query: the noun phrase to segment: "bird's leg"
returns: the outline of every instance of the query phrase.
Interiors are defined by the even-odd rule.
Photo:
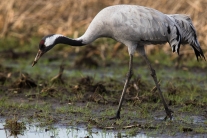
[[[120,119],[120,114],[121,108],[123,101],[124,96],[126,92],[126,90],[128,86],[130,80],[133,74],[133,68],[132,70],[133,66],[132,68],[133,60],[133,56],[134,55],[130,54],[129,69],[125,83],[122,93],[119,103],[117,112],[115,117],[109,118],[112,119]]]
[[[155,70],[153,69],[151,65],[149,60],[148,59],[146,55],[143,55],[145,60],[149,67],[151,71],[151,75],[153,78],[158,91],[163,104],[167,115],[166,116],[164,119],[166,120],[169,116],[170,119],[172,119],[172,115],[173,111],[167,107],[169,106],[167,105],[165,100],[162,94],[162,92],[158,83]]]

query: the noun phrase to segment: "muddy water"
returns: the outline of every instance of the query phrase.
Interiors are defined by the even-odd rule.
[[[82,127],[77,127],[63,126],[57,125],[53,126],[53,128],[38,127],[34,125],[26,125],[26,130],[16,136],[14,136],[10,135],[10,130],[6,129],[4,129],[4,124],[6,123],[1,122],[0,125],[0,138],[11,138],[15,137],[22,138],[105,138],[128,137],[124,132],[110,131],[109,130],[107,131],[97,129],[93,129],[87,130],[86,128]],[[148,137],[144,134],[138,134],[138,135],[134,137],[144,138]]]

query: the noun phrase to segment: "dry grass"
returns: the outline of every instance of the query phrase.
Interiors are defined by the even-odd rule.
[[[190,15],[198,32],[199,40],[201,44],[203,49],[207,49],[203,45],[207,45],[205,40],[207,39],[206,30],[207,32],[207,17],[206,19],[207,11],[206,9],[207,5],[207,1],[203,0],[152,0],[117,0],[113,1],[109,0],[70,0],[63,0],[59,1],[55,0],[38,0],[34,1],[28,0],[11,0],[7,1],[2,1],[0,5],[0,37],[11,37],[23,38],[32,36],[36,35],[42,36],[47,34],[56,33],[77,37],[83,33],[93,18],[97,13],[99,11],[103,8],[110,5],[121,4],[133,4],[146,6],[154,8],[161,11],[165,13],[172,14],[177,13]]]

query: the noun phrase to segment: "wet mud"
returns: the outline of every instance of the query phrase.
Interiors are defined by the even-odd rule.
[[[53,77],[46,79],[41,78],[41,74],[30,74],[26,72],[17,71],[13,68],[0,65],[0,91],[1,95],[0,100],[0,117],[7,118],[5,128],[11,130],[11,135],[17,135],[22,133],[25,129],[24,123],[37,122],[39,126],[45,126],[57,124],[72,126],[78,126],[83,125],[88,129],[96,128],[106,130],[124,130],[129,136],[135,136],[140,133],[144,133],[148,136],[164,137],[167,136],[195,136],[207,133],[207,111],[206,107],[207,103],[206,86],[206,77],[190,82],[188,77],[185,78],[177,76],[169,81],[166,80],[170,78],[160,80],[159,83],[165,92],[164,95],[170,108],[175,112],[172,120],[163,121],[165,114],[163,106],[156,88],[152,82],[147,79],[143,79],[142,74],[134,75],[131,80],[125,96],[124,103],[122,108],[120,120],[109,120],[109,118],[115,115],[124,83],[124,73],[122,76],[122,80],[110,78],[101,79],[97,81],[94,76],[86,75],[87,76],[69,78],[64,72],[67,68],[67,65],[60,64],[58,73]],[[74,70],[80,67],[95,68],[101,68],[102,65],[95,61],[99,54],[92,45],[88,51],[82,54],[74,63]],[[176,72],[178,67],[181,71],[183,67],[178,66],[170,67],[164,66],[159,64],[155,64],[157,69],[167,70]],[[18,54],[11,51],[4,52],[4,58],[17,58]],[[187,68],[191,72],[199,72],[199,74],[205,74],[205,69],[197,68]],[[123,63],[114,68],[127,66]],[[88,59],[94,58],[93,54],[98,55],[92,60]],[[83,65],[82,62],[87,63],[87,65]],[[93,51],[91,54],[89,51]]]

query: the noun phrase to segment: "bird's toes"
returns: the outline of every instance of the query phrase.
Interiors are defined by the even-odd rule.
[[[109,120],[113,120],[120,119],[120,112],[119,112],[115,115],[117,116],[111,117],[110,116]]]
[[[167,120],[168,116],[169,117],[171,121],[173,117],[173,113],[174,113],[171,109],[167,109],[166,112],[166,118],[165,116],[164,120]]]
[[[121,118],[116,116],[114,117],[110,117],[109,120],[116,120]]]

